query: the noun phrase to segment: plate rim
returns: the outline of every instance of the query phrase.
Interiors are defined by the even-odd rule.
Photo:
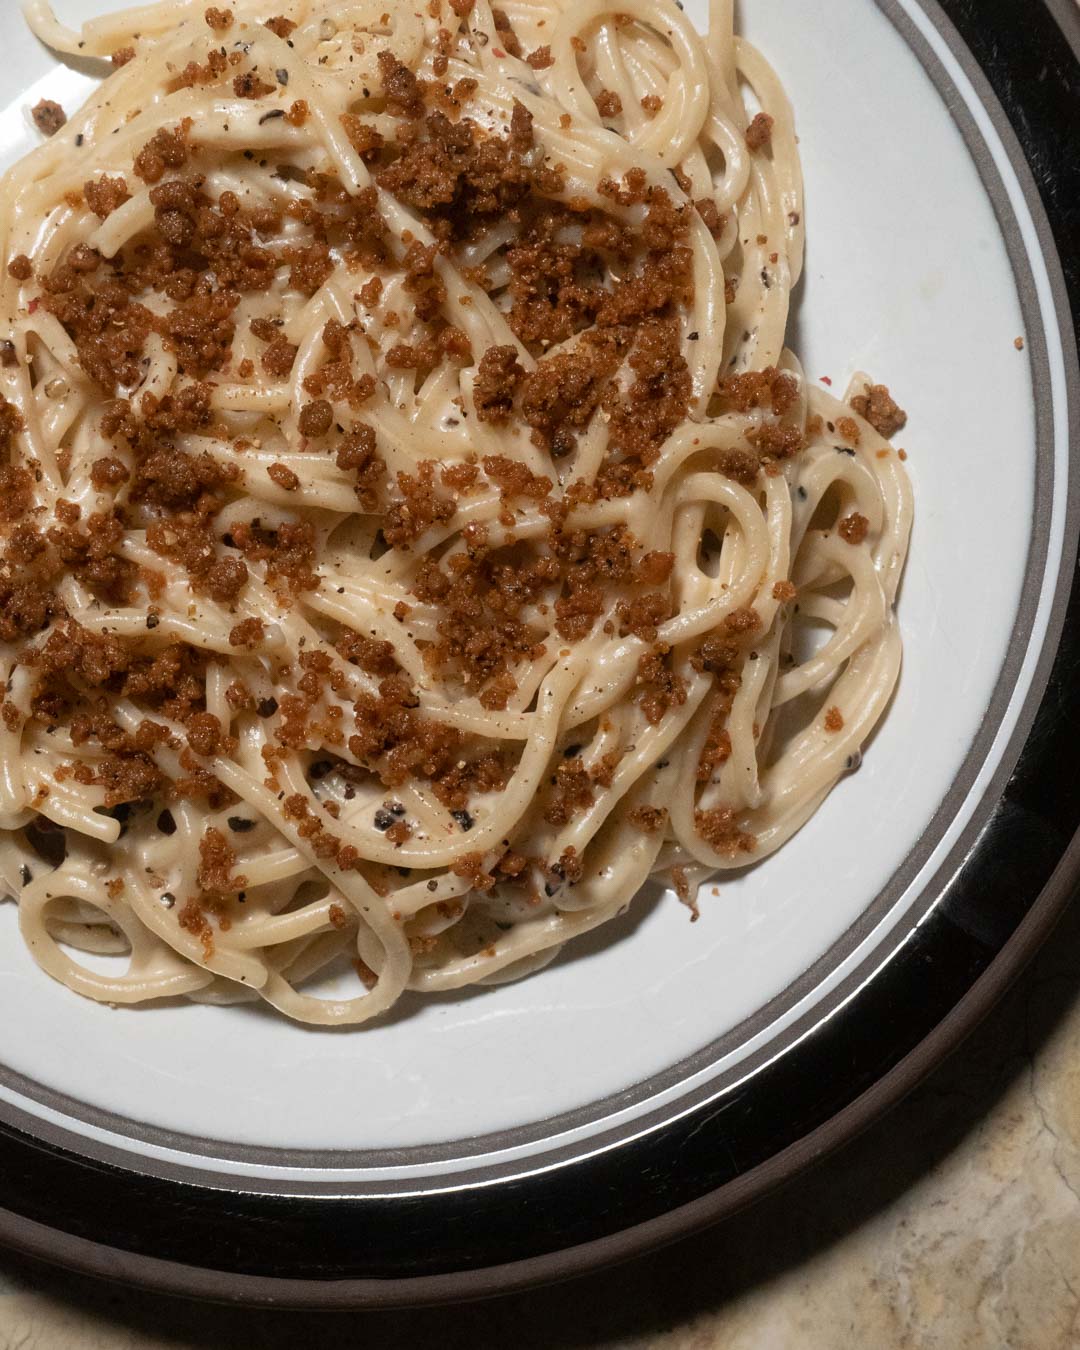
[[[504,1156],[574,1131],[587,1130],[588,1148],[613,1143],[664,1119],[677,1099],[679,1111],[689,1111],[790,1048],[839,1007],[876,963],[892,958],[901,924],[919,921],[935,903],[941,884],[989,814],[1041,696],[1036,662],[1030,685],[1019,693],[1025,662],[1022,638],[1042,602],[1049,578],[1055,442],[1046,337],[1049,333],[1019,222],[984,137],[966,111],[959,129],[998,221],[1026,322],[1036,416],[1035,528],[1030,540],[1020,601],[1007,650],[982,718],[940,804],[872,899],[805,970],[721,1035],[642,1078],[582,1104],[533,1121],[440,1142],[358,1149],[335,1146],[253,1144],[153,1123],[93,1104],[0,1063],[0,1088],[13,1097],[0,1098],[0,1119],[76,1152],[124,1167],[130,1158],[155,1175],[245,1189],[242,1172],[235,1181],[227,1165],[297,1172],[320,1165],[341,1174],[417,1167],[416,1185],[440,1185],[446,1177],[425,1170],[443,1164],[456,1165],[464,1184],[500,1176],[515,1165]],[[905,15],[898,24],[892,0],[881,6],[936,84],[940,84],[924,39]],[[981,789],[978,784],[1011,707],[1020,706],[1003,757]],[[1054,597],[1042,650],[1057,642],[1055,619],[1063,609],[1060,567],[1052,576]],[[553,1162],[573,1157],[574,1144],[544,1153]],[[763,1033],[768,1037],[747,1054],[737,1053],[747,1040]],[[354,1183],[352,1178],[326,1181],[325,1194]],[[819,997],[818,988],[844,965],[849,968]],[[393,1192],[394,1182],[372,1182],[370,1190]],[[1061,493],[1065,514],[1075,506],[1071,493]],[[934,870],[913,889],[936,855]],[[730,1053],[737,1056],[729,1066],[716,1068]],[[700,1086],[679,1091],[692,1078]],[[661,1106],[658,1097],[676,1094]]]
[[[501,1292],[594,1269],[674,1239],[733,1213],[834,1149],[879,1117],[960,1043],[1018,973],[1063,911],[1080,870],[1080,836],[1074,836],[1060,857],[1050,879],[986,969],[922,1040],[863,1092],[801,1138],[711,1192],[650,1219],[596,1239],[523,1260],[466,1271],[383,1280],[356,1279],[322,1282],[219,1271],[125,1251],[54,1229],[8,1210],[0,1210],[0,1239],[39,1256],[94,1273],[127,1279],[161,1289],[206,1297],[327,1307],[431,1302]],[[974,53],[935,0],[917,0],[921,8],[942,33],[994,123],[1028,199],[1052,286],[1069,381],[1067,398],[1076,437],[1075,349],[1064,274],[1043,201],[1012,122]],[[1055,19],[1075,47],[1080,19],[1064,0],[1046,0],[1039,13]],[[1039,659],[1049,664],[1061,650],[1050,633]],[[894,19],[894,0],[878,0],[887,16]],[[969,0],[955,0],[950,9],[970,8]],[[985,21],[988,4],[975,19]]]

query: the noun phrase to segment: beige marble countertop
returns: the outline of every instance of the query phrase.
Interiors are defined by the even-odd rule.
[[[155,1350],[159,1347],[257,1347],[261,1350],[403,1349],[438,1345],[441,1350],[740,1350],[1000,1350],[1061,1350],[1080,1346],[1080,905],[1073,906],[1033,965],[965,1046],[893,1114],[798,1182],[727,1224],[636,1263],[560,1287],[462,1308],[381,1314],[312,1314],[206,1307],[101,1284],[0,1253],[0,1350]]]

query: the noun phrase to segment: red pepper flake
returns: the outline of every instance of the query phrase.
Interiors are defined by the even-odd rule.
[[[820,381],[827,386],[831,387],[833,383],[832,379],[827,376],[820,377]]]

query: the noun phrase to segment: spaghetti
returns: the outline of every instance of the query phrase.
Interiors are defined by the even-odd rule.
[[[516,977],[544,965],[566,941],[615,917],[651,876],[670,883],[690,905],[702,879],[764,858],[803,825],[858,754],[892,694],[902,651],[893,609],[912,517],[908,478],[887,436],[903,419],[884,389],[860,378],[846,405],[811,387],[782,340],[804,249],[801,181],[791,111],[772,70],[733,32],[730,0],[715,0],[706,41],[671,0],[517,0],[502,11],[481,0],[293,0],[154,4],[66,30],[43,0],[30,0],[30,24],[58,52],[112,59],[115,68],[83,110],[6,176],[2,202],[0,604],[0,874],[36,961],[77,993],[112,1003],[262,999],[296,1020],[326,1024],[370,1021],[408,989],[427,992]],[[347,959],[351,985],[318,986]]]

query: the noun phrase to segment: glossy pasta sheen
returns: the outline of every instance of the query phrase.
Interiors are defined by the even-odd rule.
[[[802,185],[791,107],[763,57],[733,34],[731,4],[716,0],[705,39],[671,0],[517,0],[505,9],[525,53],[548,45],[552,63],[537,69],[503,51],[488,0],[461,17],[442,0],[415,8],[389,0],[233,0],[237,26],[225,34],[310,108],[300,127],[221,86],[169,90],[173,74],[207,53],[206,0],[154,4],[66,30],[43,0],[30,0],[28,20],[56,51],[93,57],[134,49],[73,121],[6,176],[0,214],[3,259],[26,253],[40,273],[83,242],[112,257],[154,217],[144,186],[103,222],[77,201],[88,171],[122,173],[156,131],[189,116],[215,186],[280,205],[306,189],[274,166],[330,169],[352,193],[373,181],[342,125],[342,114],[364,109],[381,49],[429,77],[440,27],[458,35],[445,80],[476,79],[470,114],[501,131],[517,100],[531,113],[537,143],[566,170],[566,196],[601,202],[600,184],[638,167],[678,203],[711,198],[726,223],[715,237],[696,214],[690,232],[695,293],[678,326],[693,388],[687,418],[663,443],[648,490],[576,508],[575,527],[627,526],[643,548],[673,554],[672,613],[657,628],[686,695],[655,722],[644,716],[635,688],[645,642],[601,619],[581,642],[562,642],[545,607],[530,616],[549,636],[502,710],[483,706],[469,689],[430,679],[423,653],[435,621],[412,592],[418,567],[461,550],[467,524],[539,540],[549,523],[536,505],[521,506],[508,527],[495,485],[485,485],[403,551],[375,547],[378,519],[358,513],[352,484],[331,458],[301,454],[298,421],[326,322],[365,324],[352,355],[379,390],[365,410],[392,478],[426,459],[449,463],[500,453],[565,483],[594,475],[607,445],[604,415],[596,412],[569,459],[553,461],[517,429],[452,415],[474,408],[474,368],[446,363],[420,382],[385,361],[392,344],[409,341],[409,317],[389,323],[393,285],[372,312],[356,296],[363,279],[338,266],[311,297],[280,285],[270,299],[299,355],[287,380],[230,378],[230,369],[260,353],[244,322],[212,396],[217,423],[251,442],[241,455],[226,437],[191,432],[184,442],[241,471],[246,508],[257,498],[265,522],[308,519],[318,532],[317,586],[283,604],[258,561],[233,608],[194,593],[179,568],[168,575],[150,642],[182,640],[220,657],[207,667],[206,705],[236,741],[203,764],[239,801],[217,814],[193,798],[171,805],[174,829],[161,829],[158,805],[121,821],[103,811],[104,791],[56,770],[97,752],[30,720],[0,723],[0,882],[18,900],[22,933],[40,966],[83,996],[120,1004],[181,996],[214,1003],[261,998],[295,1020],[325,1024],[366,1023],[409,991],[432,992],[529,974],[572,938],[615,917],[652,876],[691,896],[704,878],[763,859],[798,830],[848,769],[890,700],[902,657],[893,603],[905,558],[913,506],[899,454],[852,408],[809,386],[783,338],[803,255]],[[418,780],[387,790],[374,776],[320,777],[321,746],[280,749],[273,717],[231,708],[226,691],[237,677],[264,703],[293,687],[297,652],[325,651],[343,678],[342,709],[378,681],[340,658],[327,634],[338,625],[392,644],[425,713],[511,760],[507,785],[470,803],[466,827]],[[39,466],[34,505],[51,512],[60,497],[93,511],[103,394],[86,379],[65,330],[5,272],[0,309],[19,361],[0,370],[0,389],[26,423],[14,454]],[[722,472],[717,461],[762,423],[762,410],[725,411],[716,396],[718,377],[780,366],[799,391],[784,421],[808,431],[805,448],[745,485]],[[481,290],[464,267],[494,260],[499,238],[467,259],[438,258],[449,307],[475,353],[510,345],[527,371],[537,364],[510,329],[497,292]],[[729,617],[755,611],[727,726],[730,754],[699,776],[717,691],[693,654]],[[244,896],[208,941],[178,919],[197,886],[199,842],[211,826],[229,838]],[[595,776],[589,805],[558,826],[545,820],[542,796],[568,749],[590,770],[609,757],[614,771]],[[146,608],[106,607],[68,575],[62,599],[87,630],[146,636]],[[281,803],[301,795],[311,816],[358,852],[365,866],[344,868],[316,851]],[[541,863],[535,887],[474,888],[476,866],[493,868],[508,849]],[[409,240],[431,241],[426,224],[383,190],[378,201],[399,261]],[[50,867],[24,833],[39,813],[64,829],[66,857]],[[699,829],[701,815],[727,809],[747,848],[711,847]],[[162,396],[177,384],[176,360],[158,343],[139,387]],[[29,700],[31,667],[0,646],[9,703]],[[409,838],[394,844],[373,821],[389,795],[412,824]],[[751,153],[745,130],[760,108],[773,119],[769,154]],[[230,645],[229,632],[243,619],[261,620],[267,637],[251,652]],[[162,564],[134,530],[124,555],[145,568]],[[550,870],[571,849],[584,867],[572,886]],[[122,728],[137,727],[140,711],[116,698],[110,714]],[[182,775],[174,748],[153,751],[168,779]],[[596,108],[600,89],[619,95],[618,124]],[[299,489],[282,488],[266,469],[280,464],[297,475]],[[642,807],[667,811],[661,829],[639,829]],[[283,39],[261,22],[280,13],[296,26]],[[118,973],[80,951],[128,957]],[[276,746],[272,781],[262,750]],[[341,969],[328,993],[317,981]]]

